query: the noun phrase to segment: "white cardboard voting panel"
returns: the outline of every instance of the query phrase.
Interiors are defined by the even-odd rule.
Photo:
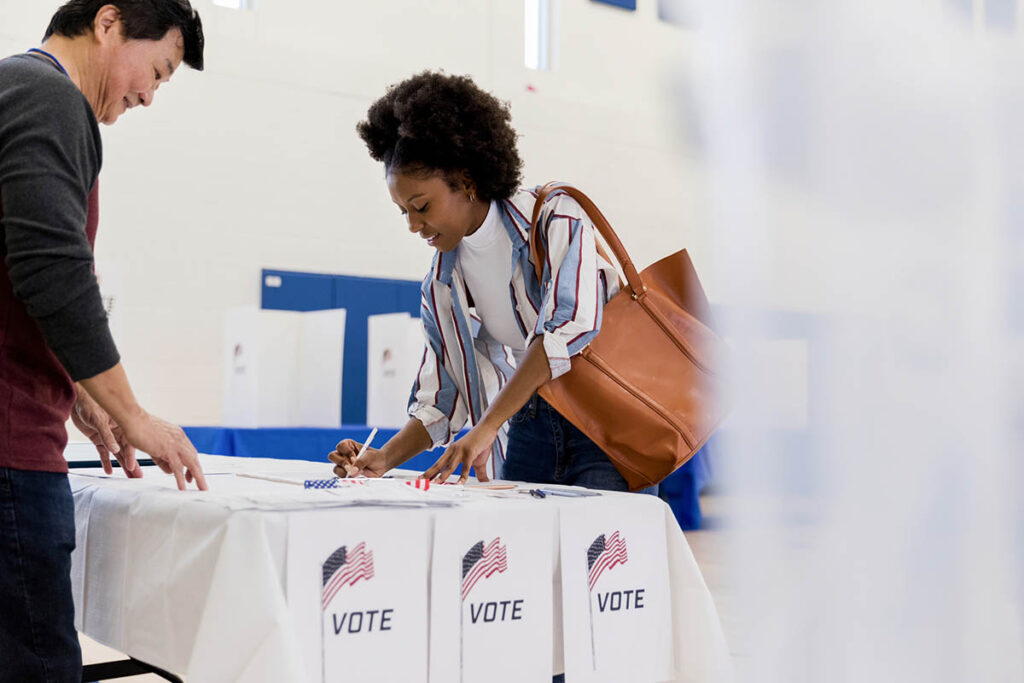
[[[291,514],[289,518],[287,569],[287,601],[303,651],[308,683],[331,683],[339,681],[427,683],[427,611],[429,551],[431,517],[378,510],[346,514],[344,526],[339,524],[337,516],[315,512]]]
[[[555,506],[535,506],[526,501],[504,505],[500,510],[482,508],[470,517],[464,513],[440,511],[435,515],[430,614],[431,626],[430,677],[431,683],[520,683],[526,681],[549,681],[552,673],[553,645],[552,575],[555,520]]]
[[[310,312],[263,310],[251,306],[228,310],[225,326],[223,424],[235,427],[338,427],[341,423],[342,368],[346,311],[342,309]]]
[[[633,496],[616,506],[611,499],[595,504],[591,498],[560,507],[564,651],[566,680],[581,683],[619,683],[623,681],[662,681],[671,679],[673,670],[671,604],[665,536],[664,504],[654,496]]]
[[[408,420],[407,408],[409,396],[421,361],[425,343],[420,320],[405,313],[396,313],[368,316],[367,424],[380,427],[401,428]]]

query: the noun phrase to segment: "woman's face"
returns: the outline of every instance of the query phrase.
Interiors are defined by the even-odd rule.
[[[456,249],[462,238],[476,231],[488,214],[489,204],[475,197],[471,199],[472,189],[453,190],[442,174],[407,174],[400,171],[389,171],[386,176],[387,185],[393,201],[407,218],[409,230],[424,239],[428,245],[442,252],[448,252]]]

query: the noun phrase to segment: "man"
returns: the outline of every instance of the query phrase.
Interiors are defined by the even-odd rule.
[[[157,88],[171,77],[182,62],[202,70],[204,42],[200,19],[187,0],[70,0],[55,13],[41,47],[0,61],[0,230],[4,262],[0,267],[0,682],[80,681],[81,663],[70,584],[70,555],[75,543],[73,506],[63,454],[68,416],[95,443],[108,474],[112,452],[129,477],[143,476],[134,456],[136,447],[145,452],[184,489],[186,480],[207,488],[195,451],[180,428],[147,413],[136,403],[111,336],[93,270],[92,248],[97,224],[97,179],[102,159],[98,123],[113,124],[128,108],[151,105]]]

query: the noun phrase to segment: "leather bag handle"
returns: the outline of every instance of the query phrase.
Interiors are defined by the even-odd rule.
[[[560,189],[578,202],[608,245],[624,274],[635,299],[647,290],[640,275],[637,271],[624,247],[609,223],[597,206],[581,191],[573,187],[552,182],[543,186],[539,192],[535,204],[531,223],[530,246],[538,281],[542,283],[544,254],[539,235],[540,228],[539,221],[543,205],[550,194]],[[601,251],[600,242],[597,249]]]

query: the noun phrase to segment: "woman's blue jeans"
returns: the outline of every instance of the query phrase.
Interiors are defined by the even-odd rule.
[[[74,609],[70,577],[71,553],[75,546],[74,504],[66,474],[0,468],[0,683],[80,683],[82,663],[78,638],[74,625]]]

